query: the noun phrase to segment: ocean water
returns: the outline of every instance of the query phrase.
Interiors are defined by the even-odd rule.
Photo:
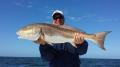
[[[38,57],[0,57],[0,67],[48,67],[48,62],[46,62],[42,60]],[[81,67],[120,67],[120,59],[92,59],[88,58],[90,59],[86,58],[81,58],[81,63],[82,61]]]

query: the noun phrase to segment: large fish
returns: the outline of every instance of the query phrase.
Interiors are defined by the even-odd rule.
[[[101,32],[93,34],[88,34],[80,30],[75,28],[69,27],[71,26],[57,25],[45,23],[33,23],[35,24],[30,24],[22,28],[16,32],[19,37],[18,38],[30,40],[35,41],[40,37],[40,34],[41,36],[43,32],[45,36],[45,41],[47,41],[49,43],[60,43],[69,42],[74,46],[76,45],[73,43],[73,39],[74,33],[80,33],[82,32],[85,40],[90,40],[97,44],[98,46],[104,50],[105,50],[104,45],[104,41],[105,37],[110,31]]]

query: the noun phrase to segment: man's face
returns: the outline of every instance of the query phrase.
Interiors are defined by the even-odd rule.
[[[59,13],[55,13],[53,16],[53,24],[58,25],[63,25],[64,23],[64,16]]]

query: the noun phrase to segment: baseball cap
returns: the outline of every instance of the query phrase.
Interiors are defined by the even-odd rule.
[[[56,13],[61,13],[59,14],[63,15],[63,12],[59,10],[55,10],[52,15],[52,16]]]
[[[53,19],[59,19],[57,18],[61,19],[65,19],[64,18],[63,12],[59,10],[55,10],[52,15]]]

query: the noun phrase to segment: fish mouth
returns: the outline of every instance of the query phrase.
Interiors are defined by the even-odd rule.
[[[19,35],[20,35],[20,31],[17,31],[16,34]]]
[[[15,33],[18,35],[18,39],[23,39],[25,37],[22,37],[22,36],[19,31]]]

